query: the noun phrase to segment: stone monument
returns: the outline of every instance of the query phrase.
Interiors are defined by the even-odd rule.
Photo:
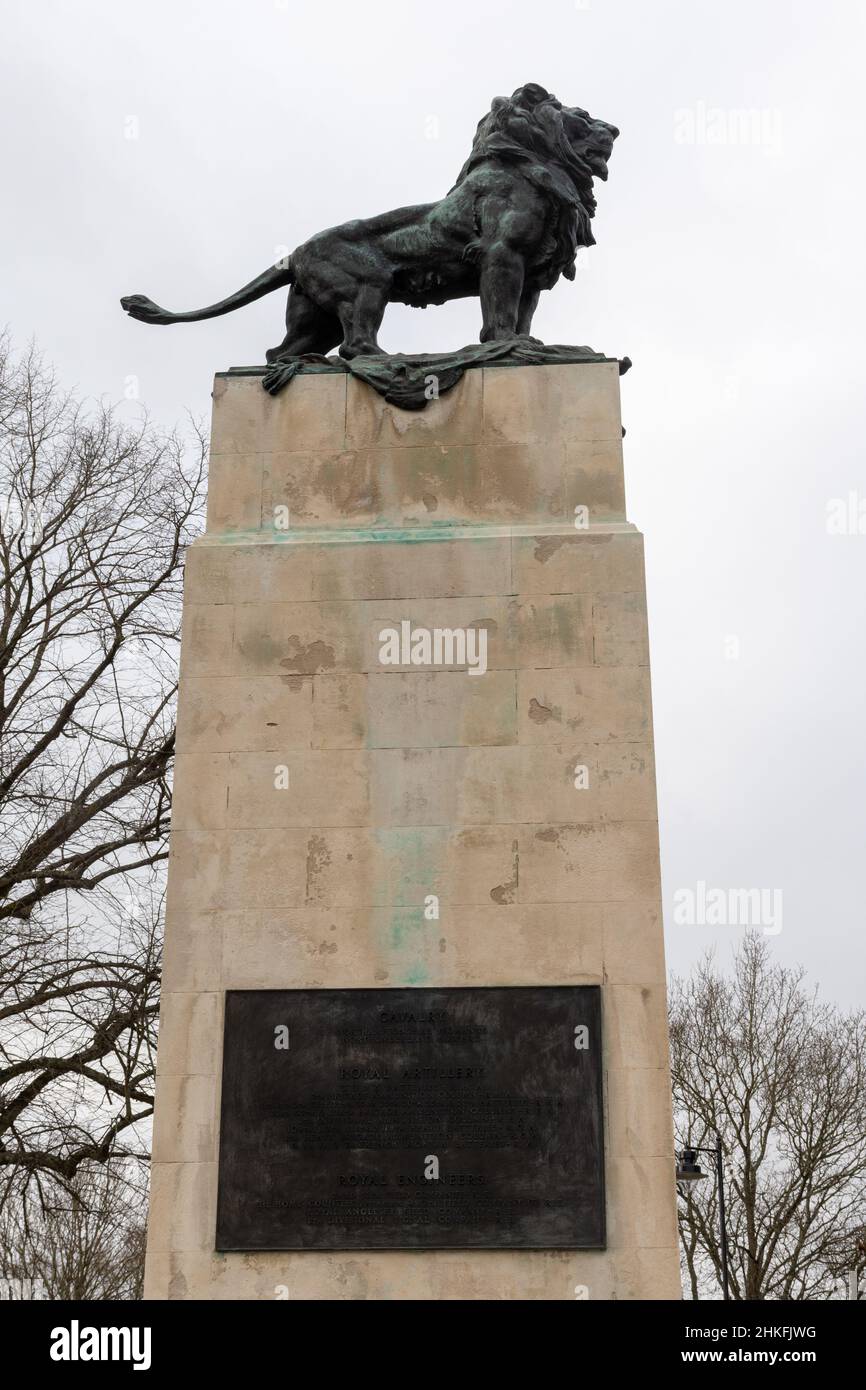
[[[207,533],[192,546],[187,565],[146,1284],[148,1299],[663,1299],[680,1297],[644,569],[641,537],[625,516],[619,362],[581,348],[545,348],[528,337],[527,303],[589,233],[585,187],[562,142],[591,119],[530,86],[493,105],[457,190],[474,180],[480,226],[457,275],[446,247],[433,268],[405,271],[416,228],[442,227],[433,210],[406,210],[400,235],[365,223],[359,262],[347,238],[330,232],[317,250],[335,283],[348,260],[360,268],[355,301],[343,297],[341,358],[322,356],[335,342],[291,340],[263,365],[216,376]],[[363,277],[386,238],[390,298],[480,291],[487,330],[480,347],[433,358],[388,357],[373,350],[382,294],[370,297]],[[305,248],[292,257],[289,337],[316,273]],[[504,177],[535,230],[496,233]],[[544,169],[557,217],[530,217]]]

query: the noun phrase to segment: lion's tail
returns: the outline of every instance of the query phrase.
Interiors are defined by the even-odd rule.
[[[199,321],[221,316],[243,307],[276,290],[294,283],[295,273],[292,258],[288,257],[268,269],[248,284],[223,300],[200,310],[178,313],[165,310],[143,295],[124,296],[120,301],[122,308],[132,317],[140,321],[155,324],[168,324]]]

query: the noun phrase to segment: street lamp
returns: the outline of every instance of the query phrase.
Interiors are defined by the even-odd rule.
[[[689,1184],[703,1180],[707,1175],[701,1168],[698,1162],[698,1154],[714,1154],[716,1163],[716,1176],[719,1206],[723,1299],[728,1302],[730,1298],[729,1291],[728,1255],[723,1166],[723,1152],[721,1139],[718,1135],[716,1145],[712,1148],[686,1148],[681,1152],[676,1170],[676,1180],[678,1184]]]

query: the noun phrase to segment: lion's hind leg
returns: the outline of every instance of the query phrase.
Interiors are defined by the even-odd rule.
[[[302,284],[305,295],[324,310],[338,318],[342,331],[338,338],[340,354],[347,359],[362,355],[381,354],[376,337],[387,305],[393,280],[393,264],[370,233],[367,223],[358,221],[314,237],[295,252],[292,258],[296,274],[295,288]]]
[[[388,292],[386,288],[373,284],[359,283],[354,286],[354,297],[350,300],[344,300],[339,306],[338,311],[343,330],[343,341],[338,352],[345,359],[350,360],[358,356],[382,355],[384,350],[378,344],[377,336],[388,302]]]
[[[342,341],[343,329],[339,317],[322,309],[304,293],[295,287],[289,293],[286,317],[286,335],[282,343],[266,352],[266,362],[272,363],[282,358],[312,353],[326,355]]]

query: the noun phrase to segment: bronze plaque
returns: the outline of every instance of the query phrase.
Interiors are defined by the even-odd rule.
[[[551,1249],[604,1248],[605,1238],[600,987],[596,986],[230,991],[226,996],[216,1249],[223,1251],[323,1249],[454,1248]]]

